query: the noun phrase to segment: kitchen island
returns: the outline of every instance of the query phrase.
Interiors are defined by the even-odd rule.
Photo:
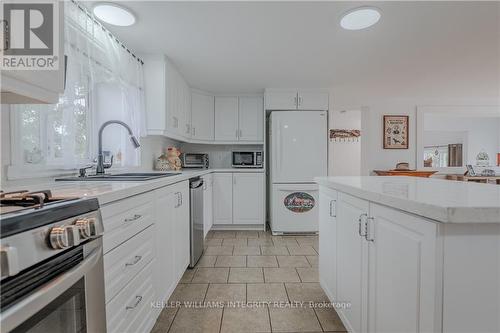
[[[348,331],[356,332],[500,332],[500,191],[499,186],[413,177],[325,177],[315,179],[320,188],[319,266],[320,282],[331,301],[346,302],[351,305],[337,310]]]

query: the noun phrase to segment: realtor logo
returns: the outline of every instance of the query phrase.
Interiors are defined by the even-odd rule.
[[[12,2],[4,1],[1,7],[1,19],[3,34],[0,69],[5,70],[57,70],[59,65],[58,53],[59,51],[59,24],[58,20],[59,16],[59,4],[57,0],[51,0],[31,2],[17,0]]]

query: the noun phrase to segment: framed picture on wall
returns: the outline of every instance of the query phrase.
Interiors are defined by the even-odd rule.
[[[409,116],[395,115],[383,115],[383,149],[408,149],[409,133]]]

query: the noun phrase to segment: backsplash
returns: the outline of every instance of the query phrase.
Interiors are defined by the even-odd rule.
[[[162,136],[147,136],[140,138],[141,148],[141,168],[146,170],[153,169],[155,160],[170,146],[180,147],[181,142]]]
[[[201,144],[181,143],[180,148],[182,152],[201,153],[208,153],[209,157],[209,164],[211,168],[231,168],[232,164],[232,151],[254,151],[263,150],[263,145],[225,145]]]

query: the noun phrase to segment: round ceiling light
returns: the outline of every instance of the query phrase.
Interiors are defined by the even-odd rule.
[[[381,17],[381,13],[377,8],[369,7],[361,7],[352,10],[346,13],[342,18],[340,22],[341,27],[347,30],[359,30],[367,28],[377,23]]]
[[[122,6],[112,3],[99,3],[93,7],[93,12],[96,17],[105,22],[117,26],[130,26],[135,23],[136,19],[133,13],[128,9]]]

